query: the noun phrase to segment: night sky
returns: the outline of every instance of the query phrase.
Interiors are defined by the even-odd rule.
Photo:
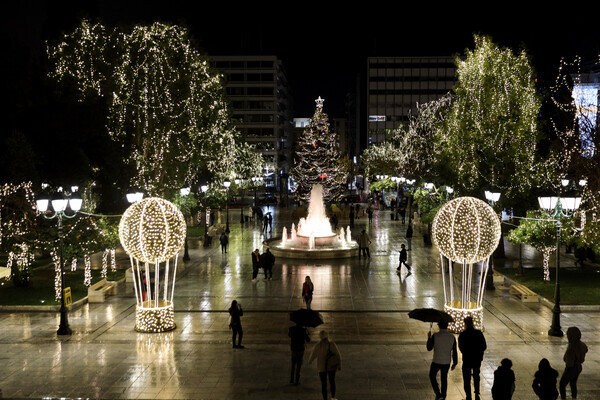
[[[325,111],[333,115],[343,112],[344,94],[355,89],[357,76],[364,68],[368,56],[440,56],[462,54],[466,48],[473,48],[473,33],[489,34],[497,45],[515,48],[525,47],[532,58],[532,64],[542,79],[550,79],[556,75],[556,67],[561,57],[569,59],[578,54],[592,60],[600,50],[600,30],[598,26],[598,9],[579,7],[577,11],[565,11],[565,7],[524,7],[522,1],[512,6],[506,1],[497,9],[482,11],[477,8],[466,10],[441,6],[428,2],[422,6],[406,6],[401,2],[359,2],[359,8],[344,3],[338,6],[327,5],[323,2],[240,2],[213,1],[209,2],[100,0],[92,1],[24,1],[2,4],[2,39],[10,43],[10,48],[30,48],[38,51],[44,38],[57,38],[61,31],[69,31],[82,17],[97,18],[107,24],[123,24],[151,22],[157,20],[185,25],[189,29],[202,51],[210,55],[235,54],[275,54],[283,60],[294,94],[296,116],[310,116],[314,110],[314,100],[319,96],[326,99]],[[27,59],[13,61],[27,63]]]

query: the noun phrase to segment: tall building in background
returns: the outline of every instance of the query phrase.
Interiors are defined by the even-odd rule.
[[[373,143],[378,143],[385,140],[388,132],[407,122],[410,114],[416,111],[417,105],[438,99],[450,91],[456,81],[456,69],[454,57],[449,56],[444,57],[373,57],[367,59],[366,84],[366,98],[367,124],[366,140],[361,147],[365,147]]]
[[[224,74],[226,78],[225,86],[232,110],[232,116],[237,127],[245,141],[256,146],[264,160],[264,181],[267,191],[284,193],[287,188],[287,180],[291,159],[291,143],[290,139],[293,113],[286,74],[281,61],[275,56],[211,56],[211,65]]]
[[[598,126],[600,119],[599,102],[600,104],[600,62],[596,63],[590,63],[582,66],[580,73],[572,74],[573,84],[573,91],[572,95],[577,110],[578,126],[580,135],[582,154],[587,157],[593,157],[599,149],[595,149],[595,140],[598,135]]]

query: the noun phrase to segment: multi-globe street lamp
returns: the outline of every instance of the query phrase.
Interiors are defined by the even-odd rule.
[[[552,312],[552,323],[548,333],[551,336],[563,337],[563,333],[560,324],[560,316],[561,312],[560,303],[560,282],[559,278],[560,258],[560,239],[562,223],[561,218],[571,216],[574,211],[578,209],[582,198],[573,194],[569,196],[542,196],[538,197],[538,201],[541,208],[546,211],[555,223],[557,228],[556,255],[556,269],[555,274],[556,280],[555,284],[554,305]],[[563,180],[561,185],[566,186],[569,184],[569,180]],[[581,186],[585,185],[585,182],[580,182]]]
[[[58,335],[70,335],[72,332],[68,322],[67,308],[65,302],[65,296],[63,246],[63,218],[74,218],[82,205],[82,199],[77,192],[77,187],[72,187],[73,192],[69,195],[65,195],[60,187],[51,199],[43,194],[36,199],[36,205],[39,212],[47,219],[56,219],[58,227],[60,267],[60,296],[61,300],[60,313],[60,323],[57,332]],[[67,209],[69,209],[74,213],[71,215],[67,214]],[[47,212],[54,212],[48,216]],[[52,209],[50,211],[49,204]]]

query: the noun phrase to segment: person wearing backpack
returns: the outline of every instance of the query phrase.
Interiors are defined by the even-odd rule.
[[[327,400],[327,379],[329,383],[331,395],[331,400],[335,400],[336,391],[335,376],[337,371],[341,370],[341,358],[339,350],[334,342],[329,340],[327,331],[322,330],[319,332],[320,342],[315,345],[308,363],[310,364],[317,358],[317,367],[321,384],[323,400]]]

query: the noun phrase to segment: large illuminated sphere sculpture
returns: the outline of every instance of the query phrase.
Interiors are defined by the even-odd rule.
[[[175,329],[173,299],[178,253],[184,245],[186,233],[186,223],[183,215],[175,205],[164,199],[151,197],[132,204],[124,213],[119,224],[119,235],[121,243],[126,253],[130,256],[136,301],[136,330],[143,332],[161,332]]]
[[[464,317],[472,316],[476,329],[483,329],[483,309],[482,304],[490,257],[498,245],[501,234],[500,219],[493,209],[485,202],[479,199],[471,197],[460,197],[448,202],[439,210],[434,219],[432,227],[433,241],[438,248],[440,252],[444,290],[445,311],[454,317],[454,322],[449,324],[448,330],[457,333],[464,330]],[[479,272],[479,279],[473,284],[473,272]],[[458,263],[462,266],[455,271],[454,263]],[[448,266],[448,276],[446,276],[446,258]]]

